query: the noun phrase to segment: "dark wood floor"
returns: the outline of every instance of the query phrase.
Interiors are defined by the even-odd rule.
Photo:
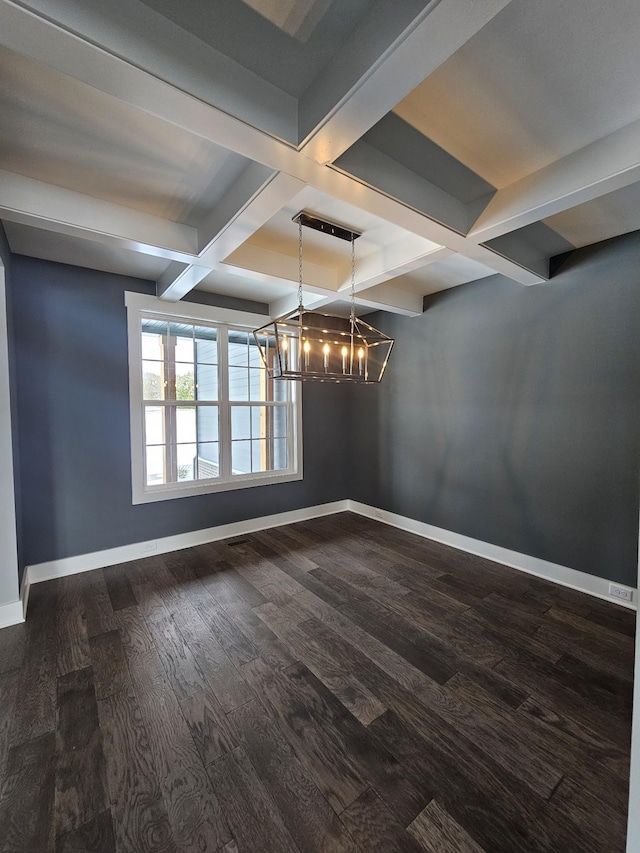
[[[168,851],[283,853],[290,851],[428,851],[432,853],[502,853],[556,851],[567,853],[623,853],[626,822],[634,616],[620,608],[348,513],[40,584],[32,588],[28,623],[0,631],[0,844],[2,851],[81,853]]]

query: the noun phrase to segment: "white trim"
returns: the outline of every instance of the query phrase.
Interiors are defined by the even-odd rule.
[[[629,603],[608,595],[610,580],[557,564],[469,537],[355,501],[348,500],[348,510],[367,517],[432,540],[439,542],[492,561],[599,598],[633,610],[636,610],[637,589],[632,588],[633,601]]]
[[[636,606],[611,597],[607,594],[609,581],[589,574],[474,539],[355,501],[347,499],[328,503],[179,534],[148,542],[139,542],[105,550],[28,566],[25,570],[21,592],[25,613],[30,585],[56,578],[92,570],[199,545],[346,511],[350,511],[432,540],[437,541],[515,569],[634,610]]]
[[[11,612],[19,594],[18,583],[17,528],[16,519],[16,499],[13,457],[12,405],[10,376],[8,319],[6,298],[7,286],[4,263],[0,256],[0,601],[3,607],[9,608],[4,617],[0,614],[0,626],[3,618],[12,619]]]
[[[16,601],[0,605],[0,629],[13,625],[18,624],[25,621],[25,613],[23,610],[23,605],[21,600],[16,600]]]
[[[25,582],[32,584],[52,579],[144,558],[154,554],[162,554],[219,540],[345,511],[348,509],[346,500],[334,502],[231,523],[175,535],[148,542],[138,542],[105,550],[28,566],[25,571]],[[155,541],[156,548],[149,547]]]

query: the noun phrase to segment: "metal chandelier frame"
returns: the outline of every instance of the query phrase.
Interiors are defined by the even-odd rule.
[[[302,210],[292,220],[298,223],[299,276],[298,281],[298,305],[295,310],[273,320],[253,333],[266,368],[273,378],[303,381],[340,382],[368,384],[380,382],[385,371],[394,340],[356,316],[355,311],[355,240],[361,236],[359,232],[322,219]],[[351,310],[348,318],[306,309],[303,304],[303,225],[351,243]]]

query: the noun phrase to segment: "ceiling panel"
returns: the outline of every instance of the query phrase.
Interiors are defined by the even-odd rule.
[[[581,247],[640,229],[640,184],[633,184],[624,188],[546,219],[544,222],[576,247]]]
[[[85,84],[0,48],[0,113],[2,120],[0,139],[0,160],[1,168],[177,222],[196,225],[221,196],[247,164],[246,159],[126,104]]]
[[[498,189],[595,140],[601,138],[640,117],[640,68],[638,45],[640,26],[640,3],[634,0],[563,2],[556,0],[514,0],[494,19],[395,108],[397,114]]]

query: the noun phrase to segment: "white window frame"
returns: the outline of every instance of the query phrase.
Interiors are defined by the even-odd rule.
[[[221,477],[208,480],[147,485],[145,479],[145,460],[141,324],[143,316],[153,315],[160,319],[179,319],[197,324],[201,322],[251,331],[264,325],[269,319],[264,315],[186,302],[169,303],[152,296],[125,291],[125,304],[127,311],[129,374],[132,504],[137,504],[233,490],[256,486],[296,481],[303,479],[302,460],[302,410],[300,389],[297,382],[287,381],[290,395],[291,427],[288,431],[288,459],[292,462],[286,471],[270,471],[231,475],[230,460],[223,457],[223,443],[231,448],[231,406],[228,397],[228,383],[226,345],[220,348],[219,406],[220,453]]]

